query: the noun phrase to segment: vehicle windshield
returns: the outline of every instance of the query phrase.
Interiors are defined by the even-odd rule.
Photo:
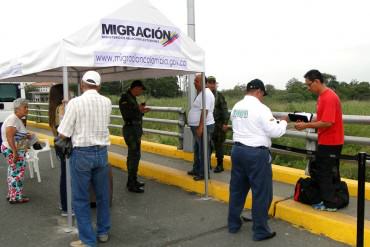
[[[0,102],[12,102],[16,99],[20,97],[20,89],[18,88],[18,84],[0,84]]]

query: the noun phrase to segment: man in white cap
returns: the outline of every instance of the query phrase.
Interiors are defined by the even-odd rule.
[[[62,121],[58,127],[58,131],[62,137],[70,137],[72,141],[73,149],[70,159],[72,190],[72,203],[76,218],[79,235],[80,240],[71,242],[70,246],[97,246],[97,241],[106,243],[109,239],[109,232],[111,225],[109,206],[109,173],[107,146],[110,145],[108,125],[110,121],[110,117],[112,106],[110,99],[99,94],[101,79],[100,75],[95,71],[87,71],[83,76],[80,84],[82,95],[70,100],[66,108],[66,111]],[[95,233],[91,223],[90,204],[90,184],[92,184],[96,194],[97,216],[97,228]]]

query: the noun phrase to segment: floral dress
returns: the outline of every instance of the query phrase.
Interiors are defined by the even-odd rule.
[[[13,157],[14,159],[13,151],[9,148],[3,145],[1,145],[1,150],[5,157],[7,161],[8,165],[7,177],[8,191],[7,197],[10,202],[15,201],[19,201],[23,199],[23,183],[26,164],[25,159],[25,150],[18,150],[18,157],[15,163],[14,162]]]
[[[7,198],[11,204],[12,203],[23,202],[29,198],[24,198],[23,191],[23,183],[26,165],[25,156],[29,144],[27,137],[27,131],[22,122],[14,113],[5,120],[1,130],[3,142],[1,146],[1,151],[5,157],[8,164],[7,177],[8,190],[7,194]],[[7,143],[6,136],[6,128],[9,126],[16,128],[15,140],[15,144],[17,148],[17,153],[18,157],[14,163],[14,155],[12,150]]]

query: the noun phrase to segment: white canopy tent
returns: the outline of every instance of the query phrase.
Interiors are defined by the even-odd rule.
[[[197,72],[204,72],[204,51],[176,27],[161,13],[146,0],[134,0],[113,13],[104,17],[69,36],[43,49],[31,52],[22,56],[0,63],[0,83],[5,81],[28,82],[40,82],[44,81],[63,82],[65,99],[68,95],[68,83],[74,82],[78,83],[82,77],[83,73],[89,70],[94,70],[100,73],[103,81],[125,80],[141,78],[171,76],[189,74]],[[69,213],[68,220],[68,226],[72,225],[70,190],[69,166],[67,163],[67,179],[68,209]],[[208,197],[208,169],[205,169],[205,192]],[[207,140],[206,131],[203,138]],[[203,93],[204,91],[204,78],[203,80]]]
[[[102,18],[67,37],[43,49],[31,52],[23,56],[0,63],[0,81],[27,81],[32,82],[45,81],[62,82],[62,67],[68,67],[68,82],[78,82],[84,72],[93,69],[100,73],[103,81],[125,80],[137,78],[158,77],[179,75],[197,72],[204,72],[204,51],[176,27],[162,14],[146,0],[137,0],[129,3],[113,13]]]

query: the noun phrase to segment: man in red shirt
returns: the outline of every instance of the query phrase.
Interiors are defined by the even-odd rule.
[[[322,202],[313,206],[317,209],[332,211],[335,211],[342,203],[339,197],[336,196],[336,185],[340,183],[339,162],[339,158],[344,140],[344,131],[342,117],[342,112],[340,100],[336,93],[325,85],[322,74],[317,70],[309,70],[304,77],[308,90],[318,95],[317,106],[317,116],[315,121],[306,123],[302,122],[295,123],[295,128],[298,130],[303,130],[307,128],[314,128],[318,130],[318,142],[317,153],[314,160],[310,165],[310,176],[318,183]],[[330,157],[330,155],[334,155],[336,157]]]

